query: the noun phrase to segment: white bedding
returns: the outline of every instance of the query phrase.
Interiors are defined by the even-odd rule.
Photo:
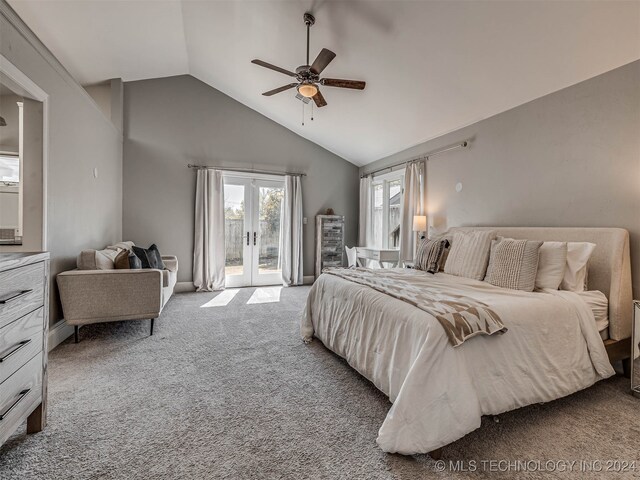
[[[438,280],[454,283],[462,294],[488,304],[501,318],[508,330],[504,335],[473,338],[456,348],[451,346],[442,327],[433,316],[405,302],[362,285],[331,275],[322,274],[310,291],[301,325],[301,334],[306,341],[315,336],[388,395],[393,404],[379,431],[377,442],[384,451],[406,454],[427,453],[452,442],[479,427],[482,415],[497,414],[534,403],[550,401],[585,388],[614,374],[590,309],[575,293],[559,291],[530,293],[499,288],[479,281],[437,273]],[[417,270],[398,269],[408,275],[431,275]]]

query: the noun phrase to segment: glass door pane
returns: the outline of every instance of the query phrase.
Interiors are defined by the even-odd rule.
[[[249,191],[248,182],[244,179],[225,178],[224,192],[225,204],[225,267],[226,285],[232,287],[250,285],[251,262],[250,247],[247,243],[247,234],[250,230],[250,225],[246,225],[251,219],[246,209]]]
[[[281,208],[284,195],[284,187],[271,187],[259,186],[259,204],[258,208],[259,216],[259,230],[258,234],[260,239],[258,265],[258,270],[259,274],[266,273],[280,272],[280,238]]]
[[[280,235],[282,204],[284,196],[284,182],[268,180],[255,180],[255,188],[254,227],[257,231],[258,240],[254,250],[255,264],[253,270],[252,285],[258,285],[281,284],[280,243]]]

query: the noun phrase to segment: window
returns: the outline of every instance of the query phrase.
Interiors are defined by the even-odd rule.
[[[399,248],[400,226],[400,220],[403,190],[403,184],[404,176],[403,172],[393,172],[383,176],[377,177],[372,184],[373,205],[372,212],[372,225],[373,243],[375,247],[392,249]]]
[[[20,177],[19,174],[20,167],[19,164],[19,157],[15,155],[0,154],[0,183],[7,185],[15,185],[19,184]]]

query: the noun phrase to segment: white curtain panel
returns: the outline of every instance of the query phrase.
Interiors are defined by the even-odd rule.
[[[285,178],[285,189],[282,212],[281,225],[281,236],[280,240],[282,279],[284,286],[294,286],[303,284],[303,221],[301,176],[293,176],[287,175]]]
[[[416,233],[412,231],[413,225],[413,219],[414,215],[423,215],[424,175],[424,162],[416,162],[408,164],[405,170],[404,183],[404,191],[402,209],[400,223],[400,247],[399,256],[401,262],[412,261],[414,257],[416,245]]]
[[[209,169],[198,169],[197,176],[195,211],[194,254],[193,263],[193,281],[197,291],[208,291],[223,290],[225,286],[225,230],[224,207],[224,184],[222,171]]]
[[[359,217],[358,246],[364,247],[370,245],[372,237],[371,227],[372,217],[372,176],[368,176],[360,179]]]

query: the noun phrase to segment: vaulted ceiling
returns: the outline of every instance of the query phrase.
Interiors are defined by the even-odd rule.
[[[78,80],[85,85],[119,77],[128,81],[188,73],[302,136],[356,164],[363,165],[640,58],[640,2],[522,1],[338,1],[316,0],[280,1],[197,1],[183,0],[155,1],[9,0],[11,6]],[[324,73],[329,77],[365,80],[368,84],[364,92],[323,87],[328,106],[315,111],[315,120],[301,125],[302,105],[292,90],[267,98],[260,93],[291,82],[289,77],[249,63],[255,57],[291,70],[305,62],[305,28],[301,15],[312,10],[317,22],[311,30],[311,58],[324,47],[338,54]]]

